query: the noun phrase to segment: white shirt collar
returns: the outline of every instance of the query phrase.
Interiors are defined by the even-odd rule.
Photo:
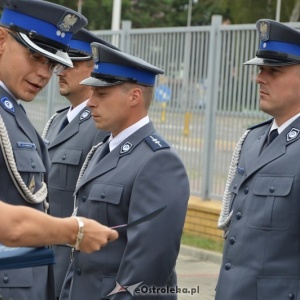
[[[298,114],[294,116],[288,120],[280,126],[278,128],[278,126],[275,121],[276,120],[274,120],[272,125],[270,129],[270,133],[273,129],[278,129],[278,134],[279,134],[286,128],[295,120],[300,116],[300,113],[298,113]]]
[[[19,102],[19,101],[15,96],[7,87],[2,80],[1,82],[0,80],[0,86],[7,92],[17,101]]]
[[[129,127],[124,130],[114,137],[110,136],[108,141],[109,143],[110,151],[111,151],[115,148],[123,141],[129,136],[145,125],[150,122],[149,117],[150,116],[147,116],[145,117]]]
[[[72,109],[72,107],[71,105],[68,111],[67,116],[69,123],[75,118],[84,107],[86,107],[86,102],[87,104],[88,99],[86,100]]]

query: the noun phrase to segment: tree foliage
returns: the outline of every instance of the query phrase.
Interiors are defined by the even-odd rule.
[[[232,24],[255,23],[258,19],[265,18],[276,19],[276,12],[277,0],[192,0],[192,13],[191,26],[210,24],[212,15],[218,14],[223,16],[223,20],[229,20]],[[133,28],[170,27],[183,26],[187,26],[189,0],[122,0],[121,20],[130,20]],[[87,28],[93,30],[111,29],[111,19],[113,7],[113,0],[82,0],[82,14],[88,18],[89,22]],[[281,7],[280,21],[284,22],[293,21],[298,21],[300,16],[300,0],[282,0]],[[78,7],[78,0],[48,0],[48,1],[60,4],[71,8],[77,11]]]

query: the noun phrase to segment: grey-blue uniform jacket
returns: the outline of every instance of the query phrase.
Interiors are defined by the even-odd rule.
[[[270,121],[252,129],[245,140],[242,149],[238,169],[230,187],[232,194],[232,204],[233,214],[225,246],[219,280],[217,285],[216,300],[233,300],[300,299],[300,161],[299,157],[300,149],[300,118],[296,118],[265,150],[264,146],[271,126]]]
[[[49,169],[50,163],[46,147],[43,141],[21,107],[1,86],[0,88],[0,113],[7,130],[15,159],[17,168],[23,180],[28,188],[33,181],[35,185],[34,193],[41,188],[41,182],[47,180],[47,172]],[[31,300],[52,299],[51,286],[54,278],[50,275],[52,267],[42,266],[44,267],[37,267],[14,270],[0,271],[0,294],[5,298],[11,298],[15,300]],[[30,204],[24,200],[15,186],[8,171],[4,158],[2,150],[0,148],[0,198],[1,200],[14,205],[24,205],[44,212],[44,207],[43,203],[37,204]]]
[[[45,138],[51,160],[51,167],[49,175],[49,195],[50,211],[51,215],[58,217],[67,217],[72,214],[74,206],[74,199],[73,195],[80,170],[85,159],[92,146],[102,141],[109,133],[97,129],[91,115],[90,109],[87,107],[83,108],[73,120],[59,133],[63,120],[67,117],[68,107],[57,112],[58,113],[52,121]],[[55,246],[54,249],[56,261],[54,268],[56,292],[56,296],[59,296],[62,284],[68,267],[70,262],[70,252],[71,248],[67,246]]]
[[[113,291],[117,284],[124,286],[140,284],[139,286],[155,287],[176,286],[176,274],[174,269],[180,246],[180,240],[185,218],[189,196],[189,183],[185,168],[180,158],[155,131],[153,126],[150,122],[125,139],[122,143],[108,154],[98,163],[98,159],[102,149],[96,151],[76,191],[76,198],[78,202],[78,211],[77,215],[92,218],[110,227],[130,222],[164,206],[165,210],[155,218],[130,229],[126,232],[121,233],[116,241],[110,243],[99,251],[92,254],[87,254],[76,252],[67,274],[60,299],[82,300],[119,299],[125,300],[140,299],[158,299],[162,296],[158,293],[155,297],[135,292],[134,299],[130,292],[115,293],[109,297],[106,296]],[[177,299],[176,294],[170,294],[163,299]],[[74,279],[70,288],[70,278]]]

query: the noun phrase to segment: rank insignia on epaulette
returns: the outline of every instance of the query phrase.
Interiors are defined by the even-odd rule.
[[[90,117],[88,116],[92,113],[91,112],[90,110],[84,110],[84,111],[80,116],[80,121],[87,118],[88,117]]]
[[[120,153],[121,154],[127,153],[133,146],[130,142],[127,142],[121,146]]]
[[[157,135],[155,134],[151,134],[145,138],[146,143],[150,146],[153,151],[154,151],[165,148],[170,148],[170,146],[163,140]]]
[[[0,102],[4,108],[10,112],[15,113],[15,109],[13,103],[6,97],[2,97],[4,98],[1,98]]]
[[[300,130],[295,128],[293,128],[287,133],[286,140],[288,142],[297,138],[300,132]]]

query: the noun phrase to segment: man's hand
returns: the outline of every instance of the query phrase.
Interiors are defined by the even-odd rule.
[[[80,218],[84,223],[84,235],[82,240],[79,245],[79,250],[86,253],[91,253],[99,250],[103,247],[109,242],[114,240],[118,238],[118,233],[114,230],[99,223],[93,220],[80,217]]]

